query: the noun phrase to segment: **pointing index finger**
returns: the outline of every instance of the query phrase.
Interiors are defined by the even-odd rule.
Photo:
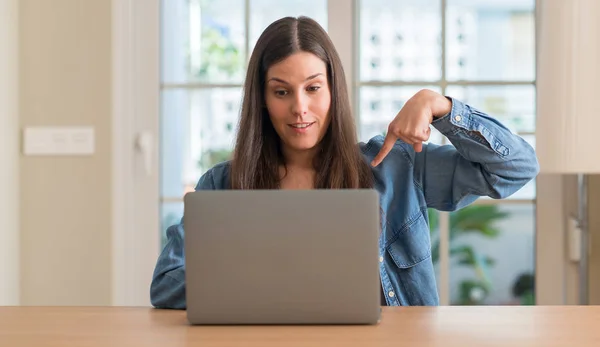
[[[390,132],[388,132],[383,143],[382,147],[379,152],[371,163],[372,166],[375,167],[381,163],[381,162],[387,155],[391,150],[396,142],[398,138]]]

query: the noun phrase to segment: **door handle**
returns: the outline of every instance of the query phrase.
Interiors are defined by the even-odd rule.
[[[142,155],[144,163],[144,167],[146,175],[149,176],[152,174],[152,159],[154,140],[153,134],[149,131],[142,131],[137,135],[136,140],[136,146]]]

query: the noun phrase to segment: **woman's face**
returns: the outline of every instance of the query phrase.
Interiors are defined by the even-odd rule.
[[[288,57],[284,60],[271,66],[267,71],[265,91],[265,100],[271,121],[282,143],[284,153],[291,153],[315,149],[322,139],[326,132],[330,122],[329,110],[331,101],[331,96],[327,76],[327,66],[321,59],[311,53],[299,52]]]

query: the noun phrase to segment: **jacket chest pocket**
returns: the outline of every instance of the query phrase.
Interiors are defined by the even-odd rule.
[[[410,268],[431,257],[431,251],[430,232],[429,227],[422,213],[418,212],[413,215],[409,222],[404,225],[402,229],[394,232],[394,236],[387,247],[387,250],[394,262],[400,268]]]

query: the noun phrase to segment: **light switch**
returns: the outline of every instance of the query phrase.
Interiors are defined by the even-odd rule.
[[[29,127],[24,130],[23,143],[23,150],[25,155],[90,155],[94,153],[95,149],[95,139],[94,128],[90,127]]]

